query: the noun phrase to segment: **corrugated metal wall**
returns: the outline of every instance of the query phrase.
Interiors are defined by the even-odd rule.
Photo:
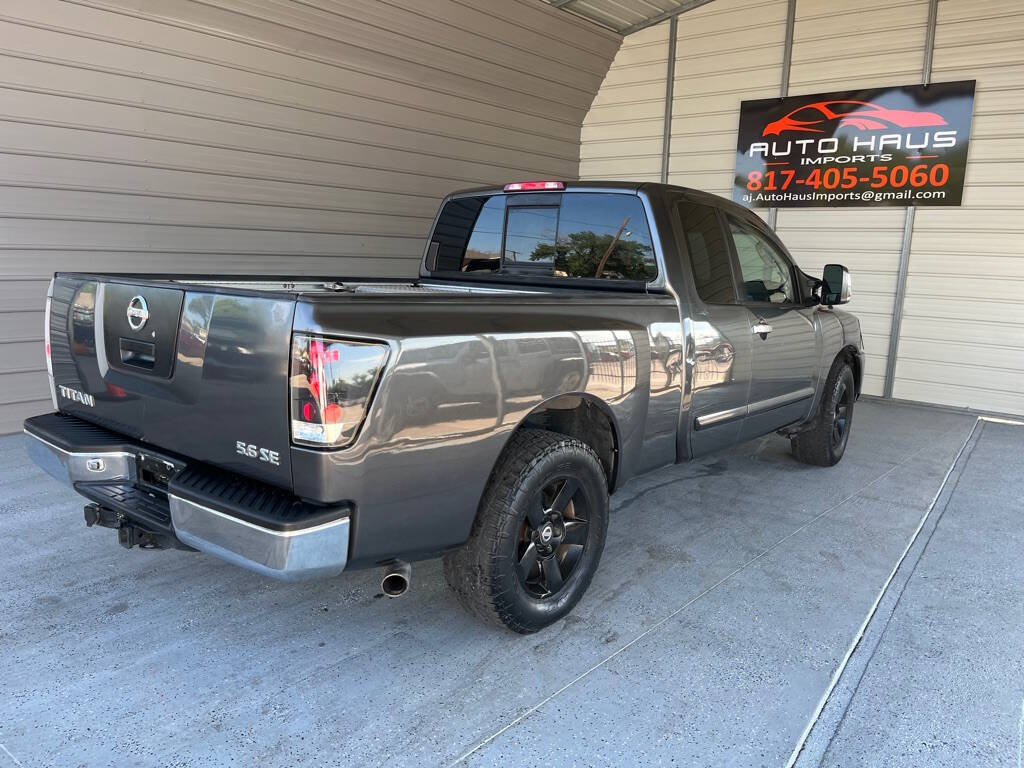
[[[1024,319],[1024,127],[1018,109],[1024,95],[1024,6],[1012,0],[940,1],[932,80],[978,79],[978,95],[963,208],[920,208],[916,214],[894,392],[900,398],[1024,414],[1024,339],[1018,331]],[[717,0],[679,17],[670,152],[670,182],[731,196],[740,100],[779,95],[787,0]],[[928,0],[797,0],[790,88],[791,94],[921,82],[928,12]],[[813,274],[829,261],[840,260],[854,272],[854,299],[847,308],[860,317],[868,350],[865,392],[882,395],[906,209],[779,210],[777,228],[802,267]],[[660,179],[669,24],[627,37],[583,125],[580,169],[582,178]]]
[[[794,37],[790,94],[799,94],[921,82],[928,12],[928,0],[894,3],[889,0],[798,0]],[[853,274],[854,298],[848,308],[860,318],[867,352],[863,391],[873,395],[882,395],[901,245],[906,213],[905,208],[853,208],[835,209],[779,210],[776,228],[804,269],[816,275],[827,262],[836,260],[847,265]]]
[[[599,179],[620,179],[658,181],[660,176],[669,26],[667,22],[631,35],[625,38],[583,124],[580,151],[580,174],[582,178]]]
[[[743,99],[777,96],[779,92],[787,0],[750,3],[743,0],[718,0],[679,17],[670,147],[669,182],[730,196],[734,166],[739,103]],[[626,37],[583,125],[580,172],[582,177],[660,181],[666,85],[669,22]]]
[[[916,214],[894,387],[895,397],[1024,414],[1024,153],[1024,3],[982,0],[968,3],[947,0],[940,3],[933,66],[935,80],[978,79],[973,127],[963,206],[959,208],[919,208]]]
[[[0,433],[18,429],[23,416],[49,408],[41,344],[42,308],[47,278],[55,270],[269,273],[392,276],[413,275],[438,197],[457,187],[525,177],[576,178],[580,126],[620,41],[616,35],[535,0],[396,0],[374,4],[355,0],[203,0],[75,0],[5,0],[0,11],[0,291]]]

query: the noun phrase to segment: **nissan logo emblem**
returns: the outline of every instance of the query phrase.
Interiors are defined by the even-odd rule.
[[[135,295],[129,302],[127,308],[127,316],[128,322],[132,330],[139,331],[144,327],[149,318],[149,312],[146,300],[140,295]]]

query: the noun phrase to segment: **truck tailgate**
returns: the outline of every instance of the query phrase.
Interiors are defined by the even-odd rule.
[[[290,489],[288,374],[294,297],[286,293],[240,291],[135,278],[58,275],[54,280],[49,319],[49,342],[57,405],[63,411],[158,447]]]

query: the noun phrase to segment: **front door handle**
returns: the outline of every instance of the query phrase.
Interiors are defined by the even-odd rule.
[[[762,340],[766,339],[767,335],[772,332],[772,326],[760,318],[757,323],[752,326],[752,332],[759,335]]]

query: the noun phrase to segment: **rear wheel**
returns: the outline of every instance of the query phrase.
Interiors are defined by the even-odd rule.
[[[537,631],[568,614],[586,591],[599,562],[606,535],[608,515],[608,493],[605,473],[595,452],[580,441],[565,435],[526,428],[513,436],[487,486],[470,538],[463,548],[446,556],[444,564],[446,580],[469,612],[523,634]]]
[[[856,391],[853,371],[848,363],[843,362],[834,366],[828,377],[818,413],[808,428],[790,438],[794,458],[804,463],[821,466],[832,466],[840,461],[845,451],[851,429]]]

